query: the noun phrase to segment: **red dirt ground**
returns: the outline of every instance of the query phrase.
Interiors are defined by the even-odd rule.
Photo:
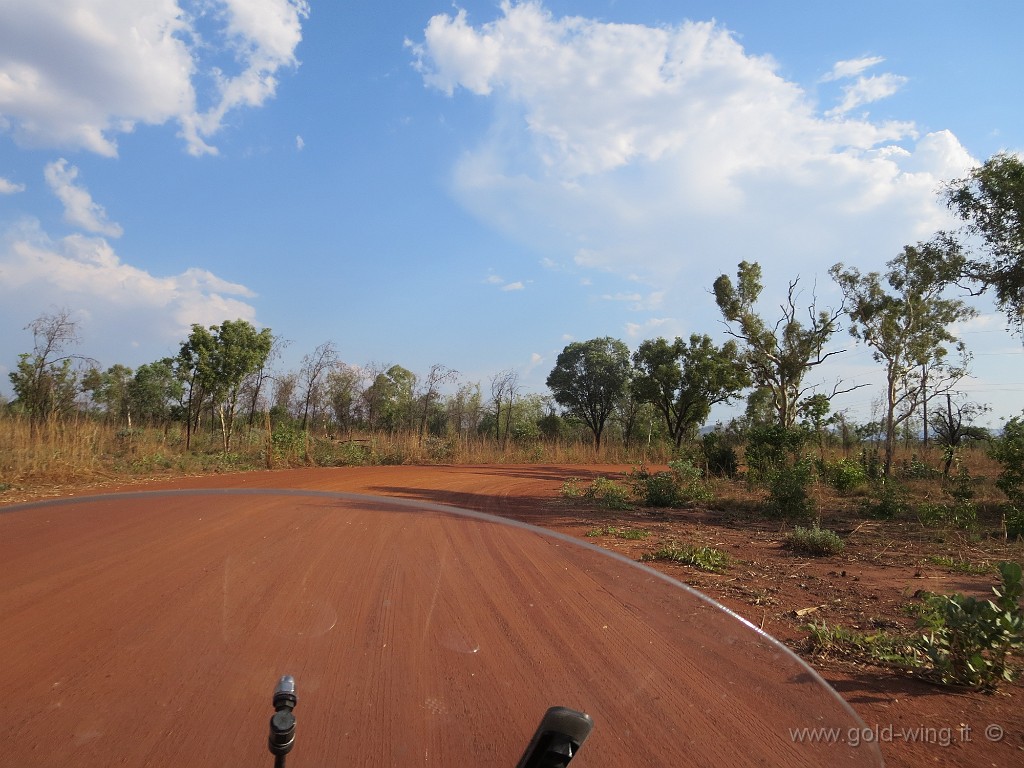
[[[404,508],[382,505],[350,509],[331,496],[234,495],[156,496],[140,511],[138,499],[0,511],[0,558],[6,574],[0,600],[0,690],[7,690],[8,759],[22,765],[252,764],[263,758],[270,691],[278,673],[295,673],[300,687],[300,735],[289,765],[324,764],[320,748],[345,765],[514,763],[545,705],[559,703],[590,710],[599,723],[636,724],[625,739],[618,728],[598,727],[575,765],[671,765],[688,764],[814,764],[869,757],[866,750],[780,746],[756,724],[767,712],[792,725],[835,707],[809,681],[786,678],[787,662],[760,643],[726,651],[721,643],[746,635],[703,606],[657,581],[639,583],[632,569],[502,526],[464,521],[427,524]],[[956,575],[925,563],[929,542],[869,523],[842,532],[848,546],[840,557],[798,558],[781,549],[777,530],[707,510],[610,512],[567,505],[558,494],[567,477],[595,477],[596,468],[540,466],[348,468],[249,473],[155,483],[145,489],[291,489],[372,494],[483,511],[559,531],[634,558],[671,539],[728,551],[732,562],[722,575],[655,563],[656,568],[699,589],[788,644],[799,645],[807,619],[793,614],[814,607],[813,617],[850,627],[913,625],[903,608],[920,590],[987,592],[991,577]],[[869,726],[861,741],[877,738],[888,766],[1024,764],[1024,720],[1019,683],[992,694],[953,692],[890,670],[825,659],[810,660]],[[641,527],[651,534],[641,542],[586,534],[617,526]],[[592,646],[595,636],[627,624],[640,633]],[[698,631],[666,608],[700,616]],[[754,673],[763,676],[760,697],[748,682]],[[654,636],[676,637],[662,649]]]

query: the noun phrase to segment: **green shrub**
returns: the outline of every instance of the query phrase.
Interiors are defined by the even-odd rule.
[[[869,452],[866,448],[862,448],[859,457],[859,462],[868,478],[872,480],[878,480],[882,478],[883,462],[877,446]]]
[[[642,500],[647,506],[662,507],[677,507],[697,501],[707,500],[713,498],[713,493],[704,478],[701,470],[685,459],[679,459],[669,463],[670,471],[651,473],[643,467],[631,471],[627,476],[627,481],[635,498]]]
[[[1004,507],[1003,512],[1003,521],[1006,534],[1008,538],[1013,539],[1020,537],[1024,537],[1024,509],[1019,508],[1011,504]]]
[[[594,479],[584,493],[584,497],[607,509],[623,510],[632,509],[630,489],[608,478],[599,477]]]
[[[584,496],[585,491],[581,484],[580,478],[572,477],[563,482],[560,493],[563,498],[572,499],[578,499]]]
[[[809,633],[805,647],[810,654],[821,656],[834,656],[851,659],[858,659],[873,663],[892,664],[907,668],[917,667],[921,661],[914,638],[888,633],[883,631],[868,633],[847,629],[839,625],[829,625],[822,621],[821,625],[813,623],[804,627]]]
[[[689,565],[711,572],[718,572],[725,569],[729,561],[727,555],[719,550],[707,546],[697,547],[673,543],[661,547],[653,553],[642,556],[640,561],[666,561]]]
[[[974,504],[955,504],[949,505],[930,502],[926,502],[917,505],[914,510],[921,524],[927,527],[956,528],[964,530],[971,530],[976,526],[977,518],[977,510]]]
[[[808,435],[805,429],[796,427],[788,428],[777,425],[755,427],[749,431],[745,454],[749,482],[755,485],[770,485],[778,471],[802,462]]]
[[[834,461],[826,461],[821,464],[820,473],[825,482],[841,494],[847,494],[865,485],[868,479],[867,473],[861,463],[850,459],[845,458]]]
[[[673,474],[669,472],[659,472],[647,476],[644,481],[639,495],[648,506],[659,507],[674,507],[681,506],[685,501],[683,494]]]
[[[882,479],[873,484],[869,497],[861,505],[862,512],[865,516],[877,519],[891,520],[909,511],[906,488],[893,480]]]
[[[784,546],[797,552],[813,556],[821,556],[837,554],[843,550],[845,544],[835,532],[817,527],[805,528],[798,526],[784,538]]]
[[[973,500],[975,493],[973,481],[966,467],[961,464],[958,474],[944,485],[944,492],[954,500],[948,522],[955,527],[963,529],[972,529],[976,526],[977,518],[977,507]]]
[[[702,452],[708,467],[708,472],[711,476],[718,477],[734,478],[738,472],[739,462],[737,452],[733,446],[726,444],[720,432],[710,432],[703,436],[701,443]]]
[[[1004,492],[1012,505],[1019,509],[1024,508],[1024,418],[1018,417],[1009,421],[1004,427],[1002,436],[993,442],[989,450],[990,456],[1001,464],[1002,470],[996,482],[997,487]]]
[[[813,467],[809,460],[803,460],[790,467],[779,468],[773,474],[768,486],[769,494],[763,506],[764,513],[770,517],[798,521],[811,521],[817,514],[816,504],[810,494],[810,489],[814,479]]]
[[[946,684],[963,685],[992,689],[1002,680],[1012,680],[1013,672],[1008,663],[1010,653],[1024,647],[1024,612],[1019,603],[1024,590],[1021,565],[1003,561],[999,566],[1001,585],[992,589],[996,600],[980,600],[957,593],[953,595],[935,595],[928,597],[932,629],[921,641],[921,646],[940,681]]]
[[[942,476],[941,470],[932,467],[924,463],[915,455],[901,468],[901,475],[908,479],[928,480],[935,479]]]

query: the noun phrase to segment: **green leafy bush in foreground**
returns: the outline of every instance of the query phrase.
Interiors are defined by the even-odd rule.
[[[980,600],[960,594],[928,596],[928,602],[931,630],[922,640],[921,647],[941,682],[948,684],[966,685],[992,689],[1002,680],[1012,680],[1013,674],[1008,662],[1011,653],[1024,647],[1024,612],[1019,604],[1024,590],[1021,565],[1003,561],[998,565],[1002,583],[992,589],[996,600]]]

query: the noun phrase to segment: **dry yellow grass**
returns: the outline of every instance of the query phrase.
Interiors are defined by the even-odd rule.
[[[222,452],[219,433],[209,431],[193,437],[192,450],[187,452],[180,427],[128,429],[85,417],[42,424],[33,429],[24,417],[0,415],[0,492],[9,499],[12,493],[59,487],[124,482],[145,478],[295,466],[339,466],[353,464],[553,464],[586,465],[604,464],[664,466],[671,458],[669,446],[640,444],[629,447],[609,441],[598,454],[590,441],[511,441],[504,446],[489,436],[465,435],[419,438],[417,434],[353,433],[332,438],[318,437],[281,427],[270,433],[265,425],[237,431],[231,453]],[[942,485],[932,476],[913,477],[912,468],[942,467],[942,452],[936,447],[923,452],[919,445],[900,449],[895,466],[914,501],[943,499]],[[976,482],[975,502],[992,510],[1006,500],[993,484],[1001,469],[981,445],[962,451],[961,460]],[[720,497],[727,497],[740,505],[754,504],[764,493],[737,483],[721,483]],[[857,500],[840,498],[820,482],[815,491],[820,507],[842,506]],[[826,459],[842,458],[842,451],[825,451]],[[856,450],[847,458],[857,458]]]

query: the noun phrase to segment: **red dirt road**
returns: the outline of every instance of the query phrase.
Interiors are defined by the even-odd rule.
[[[6,764],[30,766],[170,765],[271,765],[266,745],[271,693],[280,674],[294,674],[299,688],[298,735],[288,766],[514,765],[547,706],[559,704],[590,712],[596,729],[572,766],[745,765],[877,765],[873,745],[795,743],[790,729],[834,726],[844,738],[858,725],[844,705],[792,656],[751,628],[661,576],[571,539],[438,508],[440,501],[528,519],[532,493],[548,498],[557,472],[538,468],[402,468],[256,473],[188,482],[197,492],[163,489],[0,508],[0,558],[5,572],[0,600],[0,689],[5,692]],[[336,491],[374,493],[378,498],[347,496]]]

